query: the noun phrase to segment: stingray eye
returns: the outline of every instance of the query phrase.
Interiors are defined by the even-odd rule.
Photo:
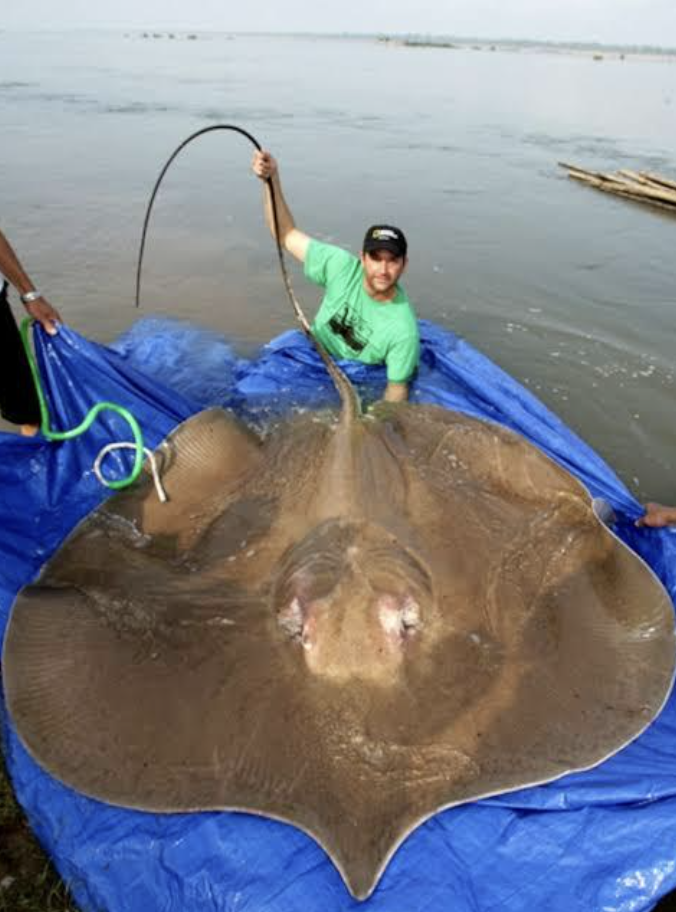
[[[422,621],[419,603],[410,596],[406,596],[401,607],[401,627],[404,634],[408,634],[413,633],[419,629]]]
[[[278,621],[281,627],[288,636],[295,640],[301,641],[303,636],[304,621],[305,613],[299,600],[296,596],[287,606],[278,612]]]
[[[306,621],[303,627],[300,640],[304,650],[310,650],[314,647],[316,640],[315,634],[316,626],[315,620],[311,618]]]
[[[401,596],[389,594],[380,597],[377,604],[378,616],[381,625],[384,631],[388,636],[402,640],[414,635],[420,628],[422,621],[420,607],[417,601],[409,595]]]
[[[280,610],[277,616],[279,625],[288,637],[295,642],[299,643],[306,650],[312,649],[315,643],[316,621],[311,612],[311,603],[307,603],[296,595],[288,605]]]

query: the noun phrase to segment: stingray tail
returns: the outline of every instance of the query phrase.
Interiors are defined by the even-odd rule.
[[[285,265],[281,246],[278,241],[277,247],[282,273],[287,293],[303,331],[312,342],[323,361],[332,380],[341,398],[341,422],[349,424],[356,420],[362,413],[360,398],[355,388],[345,374],[338,366],[329,353],[320,342],[312,333],[310,325],[294,292]],[[273,214],[275,221],[275,237],[277,237],[277,230],[276,211],[273,204]]]
[[[324,362],[341,398],[341,424],[351,424],[361,416],[361,405],[360,398],[355,388],[346,375],[338,366],[323,346],[310,332],[306,331]]]
[[[345,374],[337,365],[331,356],[321,343],[312,334],[310,324],[305,315],[292,287],[286,266],[281,242],[279,236],[279,223],[274,186],[272,180],[268,178],[266,182],[270,193],[270,197],[274,230],[273,235],[275,242],[282,275],[288,297],[303,331],[312,342],[323,361],[336,387],[341,399],[341,424],[349,424],[356,420],[361,414],[361,406],[359,397],[355,389]]]

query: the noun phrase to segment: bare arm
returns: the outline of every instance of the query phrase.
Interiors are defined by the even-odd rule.
[[[271,181],[274,189],[280,242],[285,249],[300,262],[304,262],[311,237],[296,227],[295,222],[282,191],[277,162],[268,151],[257,152],[253,155],[252,168],[257,177],[266,182],[265,191],[265,212],[266,222],[273,237],[275,237],[274,222],[268,178]]]
[[[383,396],[384,401],[395,402],[400,402],[408,400],[408,383],[398,383],[388,382],[388,383]]]
[[[34,284],[23,268],[16,254],[4,234],[0,230],[0,271],[22,296],[35,290]],[[33,301],[24,304],[25,308],[32,317],[40,322],[46,330],[52,334],[55,332],[55,323],[61,319],[57,311],[41,294]]]
[[[661,504],[651,502],[646,504],[646,513],[635,522],[636,527],[646,527],[661,528],[667,526],[676,524],[676,507],[670,506],[665,506]]]

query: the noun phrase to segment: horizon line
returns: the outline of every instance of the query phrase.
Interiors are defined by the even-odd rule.
[[[378,31],[353,32],[344,30],[317,31],[313,30],[228,29],[199,26],[121,25],[74,25],[67,26],[41,26],[17,25],[0,27],[0,34],[19,32],[57,34],[67,32],[87,32],[148,33],[162,37],[166,34],[200,34],[251,37],[305,37],[390,40],[409,39],[424,39],[432,43],[436,41],[453,41],[464,44],[478,43],[491,45],[510,44],[580,48],[601,48],[676,53],[676,46],[662,45],[646,42],[625,43],[621,41],[577,39],[512,37],[492,37],[473,35],[456,35],[442,32],[400,31],[384,32]]]

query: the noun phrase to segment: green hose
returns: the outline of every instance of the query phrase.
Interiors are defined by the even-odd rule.
[[[137,479],[143,467],[144,451],[144,441],[138,422],[128,410],[121,406],[108,402],[101,402],[94,406],[79,425],[68,431],[58,432],[51,430],[47,402],[43,391],[38,368],[30,343],[29,331],[32,319],[28,317],[21,322],[21,336],[35,386],[41,412],[41,432],[48,440],[61,441],[76,438],[88,430],[101,411],[108,410],[115,412],[127,421],[134,437],[135,453],[134,463],[130,474],[125,478],[115,481],[103,480],[107,487],[118,490],[129,486]]]

